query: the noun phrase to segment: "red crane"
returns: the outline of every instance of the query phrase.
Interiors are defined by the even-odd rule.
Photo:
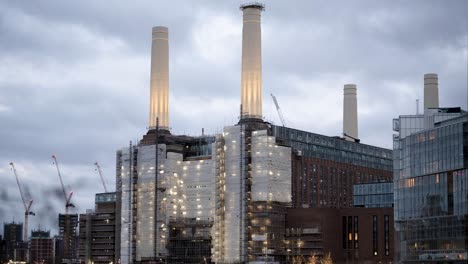
[[[104,189],[107,194],[108,191],[107,186],[106,186],[104,178],[102,174],[102,171],[100,165],[99,166],[98,162],[95,162],[96,169],[98,172],[103,185]]]
[[[13,162],[10,162],[10,164],[11,168],[14,173],[21,197],[24,206],[25,212],[24,228],[23,241],[27,243],[28,237],[28,219],[29,215],[35,215],[35,213],[31,211],[30,211],[33,201],[33,200],[30,196],[29,203],[30,204],[27,204],[25,196],[21,186],[17,172]]]
[[[73,194],[72,190],[67,197],[65,188],[59,167],[56,155],[52,155],[52,158],[56,167],[64,197],[65,201],[65,215],[66,221],[64,231],[64,257],[66,258],[68,257],[69,247],[69,217],[68,215],[69,207],[75,207],[75,205],[71,203],[71,199]]]

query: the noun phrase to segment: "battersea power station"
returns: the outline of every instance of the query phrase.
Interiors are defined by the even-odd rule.
[[[193,136],[171,134],[170,128],[169,79],[169,29],[161,26],[152,28],[149,129],[139,142],[131,142],[116,152],[116,216],[115,241],[116,263],[288,263],[313,256],[321,258],[329,254],[335,263],[391,263],[394,255],[393,220],[392,151],[360,143],[358,132],[357,99],[357,85],[343,84],[344,97],[343,102],[343,136],[326,136],[269,123],[264,120],[262,113],[262,76],[261,15],[265,8],[262,4],[254,3],[240,6],[243,14],[240,116],[238,123],[225,127],[221,134]],[[377,203],[369,203],[372,199],[356,199],[359,192],[361,198],[372,195],[374,189],[379,189]],[[391,191],[384,195],[387,186]]]

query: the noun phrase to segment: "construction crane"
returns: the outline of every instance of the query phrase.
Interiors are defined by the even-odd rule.
[[[286,123],[282,112],[279,106],[278,102],[276,98],[272,93],[271,96],[275,105],[281,122],[284,128],[286,125]]]
[[[68,208],[71,207],[75,207],[74,204],[73,204],[70,202],[73,194],[71,191],[67,197],[66,191],[61,174],[56,156],[57,155],[52,155],[52,158],[56,167],[59,178],[61,185],[62,190],[64,197],[66,203],[65,204],[66,214],[68,214]]]
[[[101,168],[99,164],[97,163],[99,162],[95,162],[94,164],[96,167],[96,169],[98,172],[104,188],[104,189],[107,194],[108,190],[107,187],[105,183],[104,177],[103,177]]]
[[[27,204],[24,193],[22,189],[16,169],[13,162],[10,162],[10,164],[11,168],[14,173],[21,197],[24,206],[25,212],[24,228],[23,241],[27,243],[28,237],[28,221],[29,215],[35,215],[35,213],[31,211],[30,211],[33,201],[33,200],[30,196],[29,204]]]
[[[52,158],[56,167],[64,197],[65,201],[65,217],[66,221],[64,231],[64,257],[66,258],[68,257],[69,247],[69,214],[68,216],[69,207],[75,207],[75,205],[71,203],[71,199],[74,192],[70,192],[68,196],[67,196],[61,173],[59,167],[56,155],[52,155]]]

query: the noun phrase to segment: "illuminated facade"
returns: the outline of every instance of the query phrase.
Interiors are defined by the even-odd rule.
[[[202,237],[206,240],[202,246],[210,249],[207,255],[199,256],[198,263],[202,258],[211,259],[211,229],[214,217],[215,169],[211,154],[214,137],[205,137],[193,138],[185,136],[175,136],[165,133],[158,135],[153,129],[137,145],[122,149],[117,152],[117,181],[122,194],[121,203],[122,226],[121,237],[121,263],[148,263],[173,260],[181,261],[170,252],[177,252],[184,243],[192,243]],[[199,230],[196,237],[190,235],[188,231],[189,226]]]
[[[242,118],[251,118],[262,119],[262,71],[261,48],[261,13],[264,9],[264,6],[260,4],[248,4],[240,7],[243,12],[242,59],[241,90]]]
[[[153,27],[152,34],[151,70],[150,81],[150,104],[149,127],[154,129],[157,126],[164,129],[169,129],[169,58],[168,27]],[[158,119],[158,124],[156,124]]]

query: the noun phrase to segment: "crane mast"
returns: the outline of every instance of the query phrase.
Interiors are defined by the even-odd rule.
[[[68,259],[69,245],[69,217],[68,210],[69,212],[69,207],[75,207],[75,206],[72,202],[71,204],[71,200],[73,193],[71,191],[67,197],[65,186],[64,187],[62,176],[59,167],[56,155],[52,155],[52,158],[54,162],[60,182],[62,188],[63,196],[64,194],[65,206],[65,217],[66,221],[64,231],[64,257]]]
[[[281,122],[284,128],[285,125],[286,127],[286,123],[282,112],[279,106],[278,102],[276,98],[272,93],[271,96],[275,105],[276,108]]]
[[[10,165],[13,172],[15,176],[16,180],[20,193],[20,194],[25,211],[24,216],[24,229],[23,240],[26,244],[28,240],[28,229],[29,215],[35,215],[35,213],[31,211],[31,208],[33,201],[31,197],[28,204],[27,205],[26,200],[16,169],[13,162],[10,162]],[[28,246],[27,253],[27,258],[29,255],[29,248]]]
[[[95,162],[96,170],[97,170],[99,175],[105,191],[107,194],[108,190],[104,179],[102,172],[100,165],[99,166],[98,162]]]

